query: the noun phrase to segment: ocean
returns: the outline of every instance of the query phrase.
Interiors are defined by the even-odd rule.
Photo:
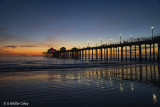
[[[14,105],[21,106],[21,105],[35,107],[33,106],[42,107],[143,107],[160,107],[160,63],[147,61],[148,62],[130,61],[119,62],[117,61],[84,60],[68,59],[58,59],[54,58],[34,57],[0,57],[0,106]]]

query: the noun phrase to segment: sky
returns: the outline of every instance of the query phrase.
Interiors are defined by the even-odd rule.
[[[0,56],[30,56],[41,55],[45,51],[51,47],[52,47],[58,50],[62,47],[66,47],[68,49],[75,47],[79,48],[85,47],[89,44],[91,46],[95,46],[96,44],[101,45],[101,38],[103,44],[109,43],[111,38],[113,43],[119,42],[119,34],[122,33],[122,40],[129,40],[131,34],[133,39],[140,38],[151,37],[151,31],[150,27],[154,25],[154,34],[160,33],[160,0],[0,0]]]

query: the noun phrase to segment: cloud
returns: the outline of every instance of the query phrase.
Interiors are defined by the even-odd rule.
[[[18,46],[14,45],[11,45],[7,46],[3,46],[6,48],[16,48]]]
[[[20,45],[20,47],[36,47],[38,46],[32,45]]]
[[[37,47],[39,46],[31,45],[7,45],[9,46],[4,46],[4,48],[11,48],[24,47]]]

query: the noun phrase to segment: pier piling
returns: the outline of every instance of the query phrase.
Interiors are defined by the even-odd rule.
[[[135,61],[136,59],[136,44],[135,46]]]
[[[130,46],[130,61],[132,58],[132,46]]]
[[[158,51],[157,60],[160,61],[160,41],[158,44]]]
[[[147,47],[145,42],[145,59],[147,62]]]
[[[121,61],[123,61],[123,46],[121,46]]]
[[[103,59],[102,56],[103,58],[102,53],[102,48],[100,49],[101,51],[101,61]]]
[[[139,45],[139,60],[142,61],[142,57],[141,50],[141,45]]]

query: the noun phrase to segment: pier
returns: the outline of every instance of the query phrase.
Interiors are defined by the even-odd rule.
[[[146,61],[150,60],[156,61],[160,61],[160,36],[154,36],[156,37],[148,38],[139,38],[135,40],[127,41],[122,42],[113,44],[104,44],[100,46],[93,47],[79,48],[81,49],[75,48],[71,48],[73,49],[67,50],[65,49],[56,51],[51,53],[45,52],[43,54],[44,57],[48,57],[63,58],[72,58],[86,60],[99,60],[97,59],[104,60],[116,60],[120,61],[129,60],[140,60],[138,61],[146,60]]]

